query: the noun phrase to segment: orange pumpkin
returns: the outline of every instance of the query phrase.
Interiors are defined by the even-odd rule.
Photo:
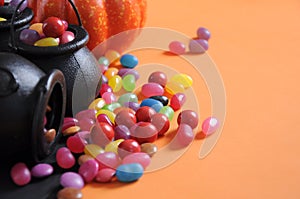
[[[105,40],[110,37],[124,31],[143,27],[145,23],[146,13],[146,0],[73,0],[79,12],[83,26],[89,32],[90,39],[87,45],[89,49],[92,49]],[[51,16],[55,16],[65,20],[72,24],[77,24],[77,20],[74,12],[68,0],[28,0],[28,6],[34,11],[35,15],[33,22],[41,22]]]

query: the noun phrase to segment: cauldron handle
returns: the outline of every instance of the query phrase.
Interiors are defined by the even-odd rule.
[[[12,18],[10,26],[10,34],[11,36],[10,41],[10,45],[12,49],[16,52],[18,49],[16,45],[15,36],[15,34],[14,25],[13,25],[15,21],[16,15],[17,14],[19,9],[24,2],[26,0],[22,0],[17,6],[12,16]],[[79,26],[82,27],[82,23],[78,10],[72,0],[68,0],[68,1],[71,5],[76,15],[78,22]]]

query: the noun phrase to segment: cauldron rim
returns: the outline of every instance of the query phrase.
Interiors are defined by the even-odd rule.
[[[75,35],[75,39],[65,44],[62,44],[58,46],[41,47],[29,45],[24,43],[19,40],[19,36],[20,32],[17,32],[17,34],[15,34],[16,47],[15,51],[16,49],[20,54],[24,54],[34,56],[52,56],[63,55],[68,53],[72,53],[84,47],[87,43],[89,39],[89,37],[88,33],[85,29],[80,26],[71,24],[69,24],[68,29],[68,31],[72,31]]]
[[[27,24],[29,24],[32,19],[33,19],[34,15],[33,11],[29,8],[26,8],[24,11],[18,14],[15,20],[14,25],[15,28],[18,28]],[[0,24],[0,30],[10,30],[11,26],[11,19],[7,19],[7,21],[2,21]],[[9,6],[4,6],[0,7],[0,12],[1,10],[2,9],[12,9],[10,10],[14,11],[13,7]]]

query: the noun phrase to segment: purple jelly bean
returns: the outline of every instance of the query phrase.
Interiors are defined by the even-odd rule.
[[[65,187],[69,187],[81,189],[84,187],[84,181],[82,177],[78,174],[74,172],[67,172],[63,174],[62,174],[60,178],[60,182],[61,186]]]
[[[53,172],[53,168],[50,164],[42,163],[40,164],[38,164],[34,166],[31,170],[31,175],[34,177],[40,178],[50,176]]]
[[[99,166],[98,162],[97,161],[92,159],[85,162],[81,165],[78,172],[83,178],[86,183],[91,182],[96,176],[98,172]]]
[[[130,138],[130,130],[124,125],[119,125],[114,128],[115,134],[114,136],[115,140],[122,139],[124,139],[125,140]]]

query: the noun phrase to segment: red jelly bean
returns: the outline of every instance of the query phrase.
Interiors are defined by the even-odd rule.
[[[137,110],[135,114],[138,122],[142,121],[146,122],[150,122],[151,118],[155,113],[156,115],[156,111],[150,107],[146,106],[142,106],[144,107],[141,107]]]
[[[18,163],[14,165],[11,170],[10,173],[12,179],[15,184],[21,186],[27,185],[31,180],[31,175],[30,171],[24,163]]]
[[[66,147],[61,147],[61,148],[57,150],[56,155],[56,159],[57,163],[61,168],[68,169],[74,166],[75,164],[75,159],[73,155],[70,150]]]
[[[198,115],[195,111],[189,110],[185,110],[181,112],[178,116],[177,121],[178,125],[183,124],[181,123],[188,124],[193,129],[197,127],[198,123]]]
[[[82,153],[84,150],[85,145],[87,145],[88,144],[86,140],[82,139],[81,138],[80,136],[76,134],[77,135],[71,136],[67,139],[67,140],[66,144],[68,148],[69,148],[71,152],[76,153]]]
[[[99,165],[97,161],[95,160],[89,160],[85,162],[80,166],[78,172],[82,177],[86,183],[90,182],[95,178],[97,174],[99,169]]]
[[[101,88],[99,92],[101,96],[106,92],[113,92],[113,89],[107,84],[103,84],[102,83]]]
[[[148,122],[139,122],[130,128],[131,136],[131,138],[135,140],[140,144],[150,142],[150,143],[154,142],[157,138],[158,134],[158,132],[155,126],[152,124]]]
[[[115,118],[115,124],[118,125],[124,125],[129,128],[130,128],[135,124],[137,120],[135,115],[134,112],[127,110],[129,109],[124,109],[117,113],[117,114]]]
[[[148,79],[148,82],[151,82],[159,84],[163,87],[165,87],[166,83],[167,85],[168,78],[167,80],[167,75],[165,73],[158,71],[151,73]]]
[[[169,129],[170,125],[170,122],[168,118],[165,114],[160,113],[156,113],[156,114],[152,116],[150,121],[156,128],[158,132],[158,135],[161,136],[165,134]]]
[[[160,84],[151,82],[150,83],[144,84],[142,87],[141,92],[145,97],[158,96],[163,95],[164,91],[164,89]]]
[[[132,153],[141,152],[141,148],[138,142],[132,139],[129,139],[125,140],[118,145],[118,155],[122,158],[123,158],[128,155]]]
[[[99,123],[103,122],[109,124],[111,126],[113,126],[112,122],[110,120],[106,114],[99,114],[97,117],[98,124]]]
[[[61,36],[65,31],[65,26],[62,20],[56,17],[49,17],[44,21],[43,26],[43,30],[44,34],[48,37],[52,37],[56,38]]]
[[[111,181],[116,172],[115,169],[105,168],[100,170],[99,170],[95,178],[95,181],[100,182],[107,182]]]
[[[109,124],[102,122],[101,122],[92,127],[90,135],[92,143],[104,148],[107,144],[113,140],[114,136],[114,129]]]
[[[173,95],[170,101],[170,105],[173,109],[175,111],[179,110],[182,107],[186,100],[186,97],[184,93],[175,93],[177,94]]]

